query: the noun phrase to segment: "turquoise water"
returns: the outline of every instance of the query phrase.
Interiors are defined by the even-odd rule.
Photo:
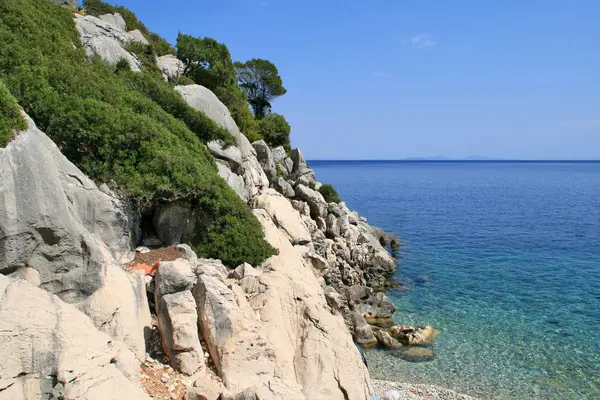
[[[356,209],[372,223],[399,235],[404,243],[399,255],[398,277],[408,289],[390,291],[389,295],[398,307],[395,319],[398,324],[430,324],[442,331],[432,348],[436,354],[436,360],[425,363],[410,363],[397,358],[389,351],[373,350],[367,354],[372,375],[407,382],[435,384],[487,399],[600,399],[600,163],[392,162],[313,162],[309,164],[314,168],[320,181],[333,184],[352,209]]]

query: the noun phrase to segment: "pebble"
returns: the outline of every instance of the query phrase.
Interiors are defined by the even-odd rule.
[[[167,373],[163,373],[161,377],[161,381],[164,383],[166,383],[169,379],[169,375]]]

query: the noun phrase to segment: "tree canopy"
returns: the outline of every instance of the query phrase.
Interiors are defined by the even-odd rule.
[[[228,48],[223,44],[209,37],[201,38],[197,38],[190,35],[179,33],[177,39],[177,57],[185,64],[184,75],[188,76],[193,79],[196,83],[206,87],[215,93],[219,87],[235,85],[236,77],[234,66]]]
[[[247,95],[248,101],[257,119],[263,118],[268,112],[271,107],[271,101],[279,96],[284,95],[287,91],[283,86],[282,80],[275,65],[268,60],[258,59],[252,59],[244,63],[236,62],[235,67],[237,74],[237,79],[240,86]]]

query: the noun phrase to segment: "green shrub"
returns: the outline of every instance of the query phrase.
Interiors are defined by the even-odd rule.
[[[116,73],[120,73],[124,71],[130,71],[131,69],[131,65],[128,59],[123,57],[118,60],[115,66],[115,71]]]
[[[168,54],[176,54],[175,50],[171,44],[157,34],[150,32],[147,28],[137,17],[131,10],[119,5],[113,6],[100,0],[84,0],[83,5],[88,15],[97,16],[104,14],[111,13],[111,14],[118,13],[123,17],[128,31],[135,30],[135,29],[139,30],[150,43],[157,56],[162,56]]]
[[[3,83],[0,80],[0,147],[4,147],[8,142],[10,137],[18,130],[23,130],[27,128],[27,123],[20,113],[20,108],[17,102]]]
[[[182,76],[178,76],[173,83],[176,85],[182,85],[182,86],[194,84],[196,83],[190,78],[184,75],[180,75]]]
[[[204,115],[188,107],[180,96],[150,70],[140,74],[128,70],[115,74],[115,68],[95,58],[89,63],[69,12],[47,0],[3,0],[0,4],[0,77],[21,106],[54,141],[66,156],[92,178],[99,181],[114,180],[123,192],[141,208],[149,209],[159,200],[182,199],[193,202],[205,222],[197,243],[193,243],[204,257],[220,258],[230,266],[246,261],[256,264],[276,252],[265,240],[260,224],[249,208],[218,175],[216,165],[202,141],[213,138],[232,139]]]
[[[125,46],[125,50],[134,55],[140,61],[142,69],[150,71],[160,76],[160,71],[156,62],[156,55],[153,48],[151,44],[147,45],[139,42],[132,41]]]
[[[332,185],[328,184],[323,184],[319,187],[318,191],[322,194],[324,198],[327,203],[340,203],[340,198],[336,190]]]
[[[276,113],[272,113],[259,120],[259,133],[264,139],[266,143],[273,147],[283,146],[288,152],[290,149],[290,133],[291,129],[290,126],[282,115]]]

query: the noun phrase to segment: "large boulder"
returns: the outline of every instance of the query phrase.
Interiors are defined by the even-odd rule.
[[[179,371],[187,375],[191,375],[200,369],[204,367],[204,360],[203,353],[199,339],[197,323],[198,319],[195,300],[192,293],[188,290],[178,292],[161,296],[157,302],[157,312],[159,327],[163,343],[163,347],[168,356],[172,366]]]
[[[174,82],[183,74],[185,67],[182,61],[178,59],[175,55],[168,54],[157,58],[157,64],[163,76],[166,80]]]
[[[126,45],[135,41],[139,41],[139,38],[127,32],[111,22],[107,22],[90,15],[83,16],[79,14],[74,14],[75,18],[75,25],[79,32],[81,41],[86,48],[87,53],[89,57],[97,55],[110,64],[114,65],[122,59],[127,60],[132,70],[137,71],[141,71],[141,63],[134,55],[125,50]]]
[[[291,387],[297,385],[302,388],[302,393],[306,399],[329,399],[333,400],[358,399],[370,399],[370,382],[368,372],[342,318],[331,314],[319,281],[306,264],[303,256],[306,251],[303,246],[293,246],[285,232],[279,230],[265,210],[253,210],[264,227],[266,240],[279,250],[279,254],[268,259],[261,268],[265,271],[260,278],[260,282],[265,286],[265,290],[251,299],[250,303],[256,312],[277,357],[276,364],[277,376]]]
[[[126,23],[121,14],[117,13],[112,14],[110,13],[106,13],[108,14],[103,14],[98,16],[98,18],[105,22],[106,22],[118,28],[123,31],[126,31],[127,28]]]
[[[260,141],[253,142],[252,145],[256,152],[258,160],[262,168],[266,174],[269,180],[272,182],[277,178],[277,172],[276,167],[271,150],[264,140],[258,140]]]
[[[246,202],[249,200],[248,195],[243,177],[233,172],[226,161],[217,159],[216,161],[219,174],[235,192],[240,198]]]
[[[311,241],[311,235],[302,220],[299,213],[294,209],[289,201],[279,193],[272,189],[268,189],[253,199],[252,204],[253,208],[265,210],[278,227],[280,227],[288,236],[293,244],[305,244]]]
[[[96,185],[62,155],[56,145],[29,120],[29,128],[4,149],[0,149],[0,273],[5,275],[26,267],[35,269],[39,274],[40,286],[65,301],[74,305],[90,317],[100,330],[124,342],[141,358],[145,355],[144,327],[150,326],[150,321],[145,290],[137,278],[124,272],[116,258],[122,258],[129,252],[127,215],[118,208],[119,202],[97,189]]]
[[[133,354],[121,343],[96,329],[89,318],[72,306],[63,302],[57,297],[22,280],[15,280],[0,275],[0,355],[0,400],[59,398],[89,400],[149,399],[138,386],[139,363]]]
[[[233,392],[240,392],[252,384],[268,380],[275,375],[275,362],[276,354],[269,344],[268,339],[263,330],[263,325],[257,320],[254,312],[246,300],[244,293],[238,285],[228,285],[215,273],[203,273],[198,279],[194,292],[198,313],[198,325],[206,342],[212,359],[227,388]]]
[[[295,188],[295,193],[298,198],[303,201],[307,202],[310,208],[311,217],[315,219],[319,218],[324,219],[326,218],[328,213],[326,208],[328,207],[327,203],[321,194],[317,191],[313,190],[306,186],[299,183]]]

